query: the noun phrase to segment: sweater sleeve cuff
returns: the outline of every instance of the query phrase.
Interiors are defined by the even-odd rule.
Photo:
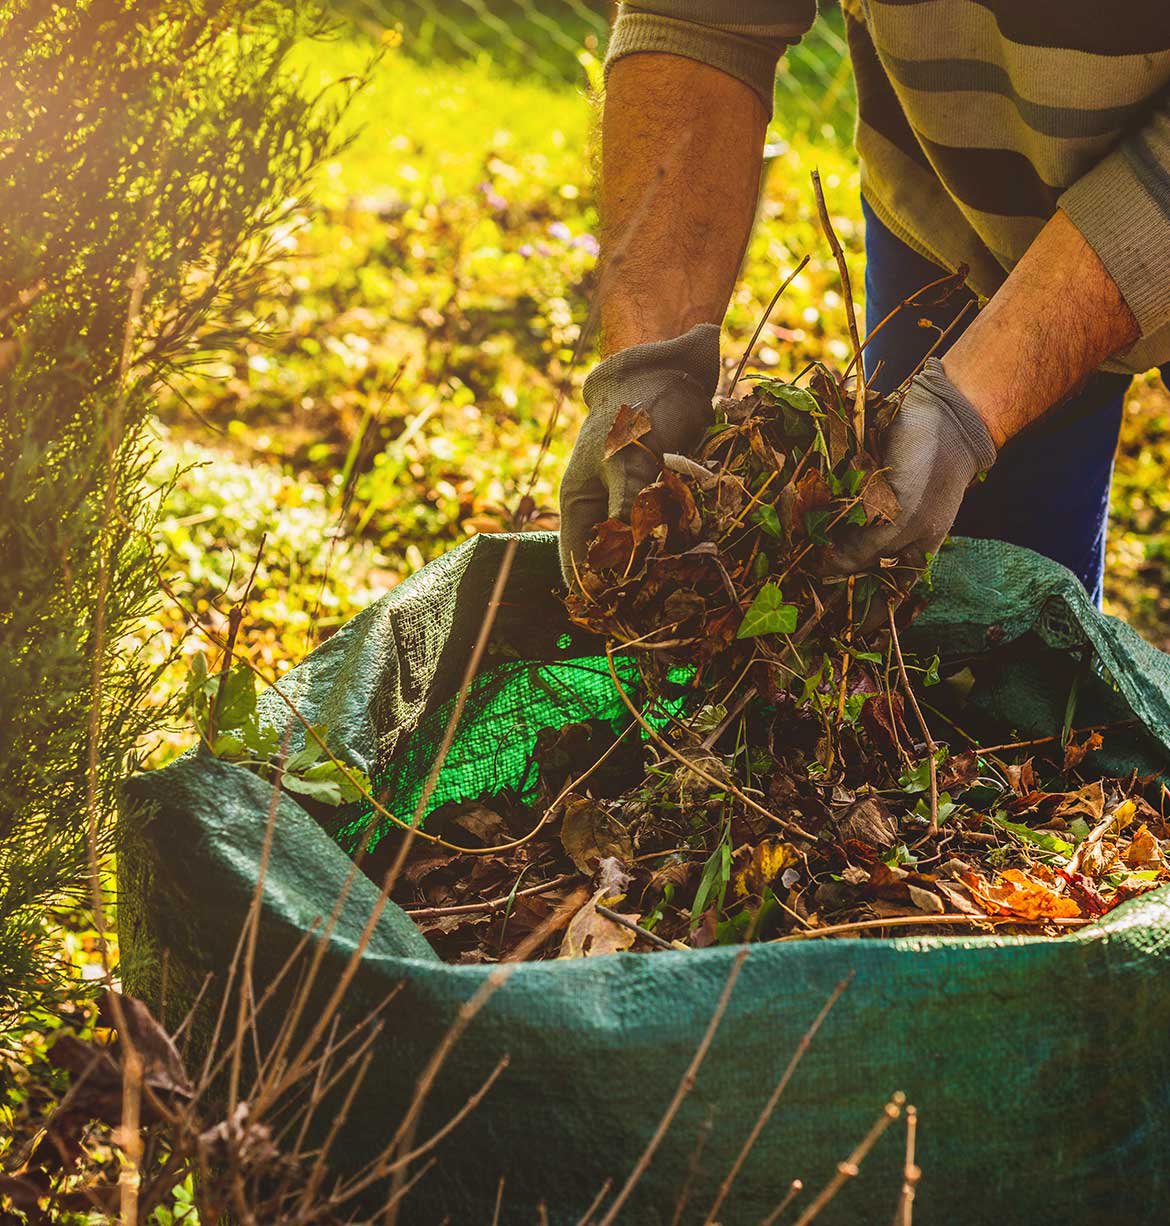
[[[770,118],[773,108],[776,66],[785,48],[800,38],[758,38],[623,6],[615,23],[606,56],[606,74],[616,61],[630,54],[652,52],[671,54],[698,61],[720,70],[744,82],[758,95]]]
[[[1058,203],[1101,260],[1133,314],[1143,337],[1170,322],[1170,169],[1155,159],[1147,141],[1140,133],[1126,141],[1063,192]]]

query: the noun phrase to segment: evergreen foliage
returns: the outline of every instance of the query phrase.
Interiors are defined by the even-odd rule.
[[[88,897],[91,836],[100,853],[112,845],[116,794],[146,731],[160,716],[146,704],[153,676],[133,635],[158,591],[150,532],[155,498],[147,485],[152,399],[160,385],[258,331],[254,305],[314,166],[336,150],[336,126],[348,95],[309,96],[285,62],[297,40],[329,33],[320,12],[259,0],[0,0],[0,1011],[53,979],[40,939],[45,907]]]

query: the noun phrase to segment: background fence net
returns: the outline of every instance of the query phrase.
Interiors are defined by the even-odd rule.
[[[606,0],[350,0],[346,8],[366,26],[400,31],[405,53],[424,61],[439,59],[485,63],[509,75],[534,77],[551,84],[582,85],[587,79],[587,65],[602,56],[617,5]],[[776,88],[778,118],[823,135],[848,139],[852,127],[854,95],[840,11],[835,4],[822,4],[815,26],[800,44],[789,50],[779,65]]]

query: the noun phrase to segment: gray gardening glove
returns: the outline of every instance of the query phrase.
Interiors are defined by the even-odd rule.
[[[683,335],[666,341],[644,343],[619,352],[602,361],[586,379],[582,393],[589,411],[571,455],[560,489],[560,541],[562,572],[571,586],[574,580],[573,558],[580,567],[596,525],[610,517],[628,518],[635,496],[658,477],[663,453],[686,454],[698,444],[713,420],[712,400],[719,377],[719,327],[713,324],[698,324]],[[606,461],[603,457],[605,445],[616,416],[623,404],[646,411],[653,428],[638,441],[645,446],[629,444]]]
[[[884,447],[887,474],[901,508],[894,522],[855,530],[835,551],[828,565],[834,572],[848,574],[877,567],[880,558],[897,557],[910,565],[921,566],[927,555],[935,553],[951,529],[967,489],[976,477],[991,468],[997,457],[996,447],[981,416],[947,377],[940,361],[930,358],[912,382],[886,436]]]

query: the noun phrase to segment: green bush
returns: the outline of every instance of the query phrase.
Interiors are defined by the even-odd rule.
[[[337,147],[333,134],[350,85],[313,98],[284,63],[294,41],[327,32],[321,16],[262,0],[0,0],[0,409],[0,942],[0,1011],[53,981],[53,963],[40,938],[45,908],[86,899],[90,856],[110,846],[116,790],[150,724],[161,717],[144,702],[153,671],[133,634],[157,593],[150,529],[157,500],[146,479],[151,460],[147,426],[157,389],[210,354],[239,343],[258,328],[252,309],[311,170]]]

